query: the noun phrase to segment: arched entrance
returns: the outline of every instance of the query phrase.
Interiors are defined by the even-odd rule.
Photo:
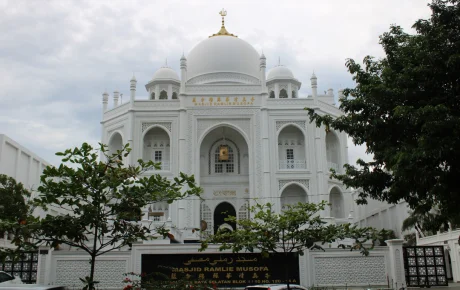
[[[204,221],[208,226],[207,233],[211,234],[220,229],[234,230],[236,225],[227,223],[225,220],[229,215],[239,218],[243,218],[247,216],[245,211],[250,194],[249,177],[249,165],[250,153],[247,141],[240,131],[231,125],[222,124],[207,132],[200,143],[199,154],[199,173],[200,187],[203,188],[202,201],[200,209],[200,220]]]
[[[214,233],[217,233],[218,230],[226,229],[228,230],[232,230],[232,231],[236,229],[236,224],[233,222],[226,221],[225,219],[230,216],[236,217],[236,211],[234,207],[230,203],[226,202],[222,202],[215,208],[214,213]]]

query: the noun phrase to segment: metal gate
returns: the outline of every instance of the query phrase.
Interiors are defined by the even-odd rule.
[[[23,282],[29,284],[36,283],[37,279],[38,257],[39,256],[37,251],[32,252],[25,252],[21,255],[20,259],[14,261],[8,260],[0,266],[1,270],[10,274],[16,276],[20,277]]]
[[[404,263],[407,287],[414,287],[447,286],[448,284],[447,279],[446,266],[443,246],[419,246],[415,247],[404,247]]]

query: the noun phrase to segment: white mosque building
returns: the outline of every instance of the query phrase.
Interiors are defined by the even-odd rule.
[[[134,165],[139,158],[161,162],[161,170],[146,172],[172,178],[180,172],[194,175],[197,182],[204,190],[201,201],[196,198],[177,202],[171,205],[163,204],[154,204],[145,209],[144,221],[170,222],[178,242],[193,242],[199,238],[193,228],[206,228],[206,232],[211,233],[222,227],[235,228],[223,220],[229,214],[242,218],[248,216],[248,204],[255,202],[273,202],[279,211],[284,205],[302,201],[317,202],[327,200],[332,205],[321,215],[338,223],[351,221],[353,204],[351,195],[339,181],[330,179],[330,167],[341,172],[343,164],[348,163],[346,134],[319,128],[310,122],[304,107],[313,108],[319,112],[337,117],[343,113],[334,105],[334,95],[331,88],[324,96],[317,93],[317,76],[310,77],[312,96],[300,97],[299,92],[302,84],[287,66],[278,65],[266,72],[266,56],[257,52],[252,45],[228,32],[224,25],[225,11],[221,11],[222,26],[219,32],[200,42],[187,54],[180,57],[180,74],[166,66],[158,69],[145,87],[149,96],[148,100],[136,98],[137,82],[133,75],[129,102],[119,104],[119,92],[113,92],[113,108],[108,109],[109,93],[103,93],[102,140],[112,150],[120,149],[123,144],[129,143],[132,150],[127,163]]]

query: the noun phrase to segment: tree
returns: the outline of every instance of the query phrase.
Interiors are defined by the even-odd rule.
[[[349,224],[337,225],[331,224],[327,225],[321,219],[319,214],[328,204],[324,201],[318,204],[310,203],[301,203],[286,206],[281,213],[276,213],[272,204],[257,204],[249,208],[250,217],[246,219],[238,219],[231,215],[225,220],[238,226],[234,231],[219,231],[202,241],[200,251],[204,251],[210,244],[220,244],[219,250],[231,250],[235,252],[247,251],[252,252],[261,252],[262,256],[268,257],[270,253],[283,253],[286,257],[291,253],[302,255],[306,249],[318,248],[317,243],[327,243],[351,237],[354,241],[354,246],[349,250],[358,249],[365,255],[370,254],[364,243],[371,240],[371,249],[378,238],[376,230],[369,228],[359,228]],[[286,266],[285,278],[289,288],[289,267]]]
[[[37,245],[44,244],[56,247],[62,243],[82,250],[90,254],[90,271],[89,276],[82,280],[86,285],[84,289],[94,289],[94,276],[95,262],[97,257],[111,251],[130,245],[134,242],[151,238],[154,233],[166,234],[167,230],[163,228],[154,229],[137,222],[140,218],[141,208],[151,203],[162,201],[172,202],[190,196],[199,195],[201,189],[195,185],[194,177],[183,174],[171,181],[157,174],[149,176],[143,176],[144,171],[150,168],[160,166],[151,161],[147,162],[139,160],[139,166],[123,165],[123,158],[127,157],[130,151],[128,145],[115,153],[110,154],[106,145],[101,144],[99,149],[103,160],[98,160],[99,152],[85,142],[80,148],[70,149],[56,155],[62,156],[62,164],[58,167],[46,167],[41,178],[41,185],[38,189],[40,195],[35,200],[35,204],[46,210],[53,208],[57,209],[61,214],[55,215],[48,215],[27,226],[33,229],[32,233]]]
[[[30,235],[28,231],[24,231],[20,226],[25,225],[34,217],[32,216],[33,208],[28,201],[31,196],[31,192],[13,178],[3,174],[0,174],[0,234],[3,235],[5,233],[12,235],[11,243],[17,247],[16,249],[0,246],[0,261],[4,261],[7,258],[16,258],[21,251],[31,249],[31,244],[29,241]]]
[[[457,181],[460,174],[460,95],[460,0],[434,0],[429,6],[433,12],[429,20],[419,20],[412,26],[416,31],[415,35],[406,34],[400,26],[391,26],[390,31],[383,34],[380,38],[386,57],[377,60],[369,56],[364,58],[364,67],[351,59],[347,60],[346,65],[357,87],[344,90],[344,95],[340,100],[340,107],[345,114],[335,119],[328,115],[322,116],[311,109],[306,108],[312,122],[347,133],[357,145],[365,144],[367,148],[366,152],[373,155],[373,160],[369,162],[358,160],[357,166],[345,165],[345,174],[335,174],[331,176],[343,182],[347,187],[361,188],[358,204],[365,204],[368,198],[394,203],[404,200],[413,209],[421,213],[427,213],[435,206],[440,211],[436,218],[443,221],[458,214],[458,204],[460,204],[460,192]]]

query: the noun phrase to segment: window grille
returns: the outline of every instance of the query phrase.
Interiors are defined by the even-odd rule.
[[[154,161],[157,162],[161,162],[162,160],[162,151],[154,151]]]
[[[217,146],[214,155],[215,173],[234,173],[234,153],[233,148],[227,145],[228,149],[228,160],[220,160],[219,155],[220,157],[220,146]]]
[[[294,154],[293,149],[286,149],[286,159],[291,160],[295,159],[294,158]]]

